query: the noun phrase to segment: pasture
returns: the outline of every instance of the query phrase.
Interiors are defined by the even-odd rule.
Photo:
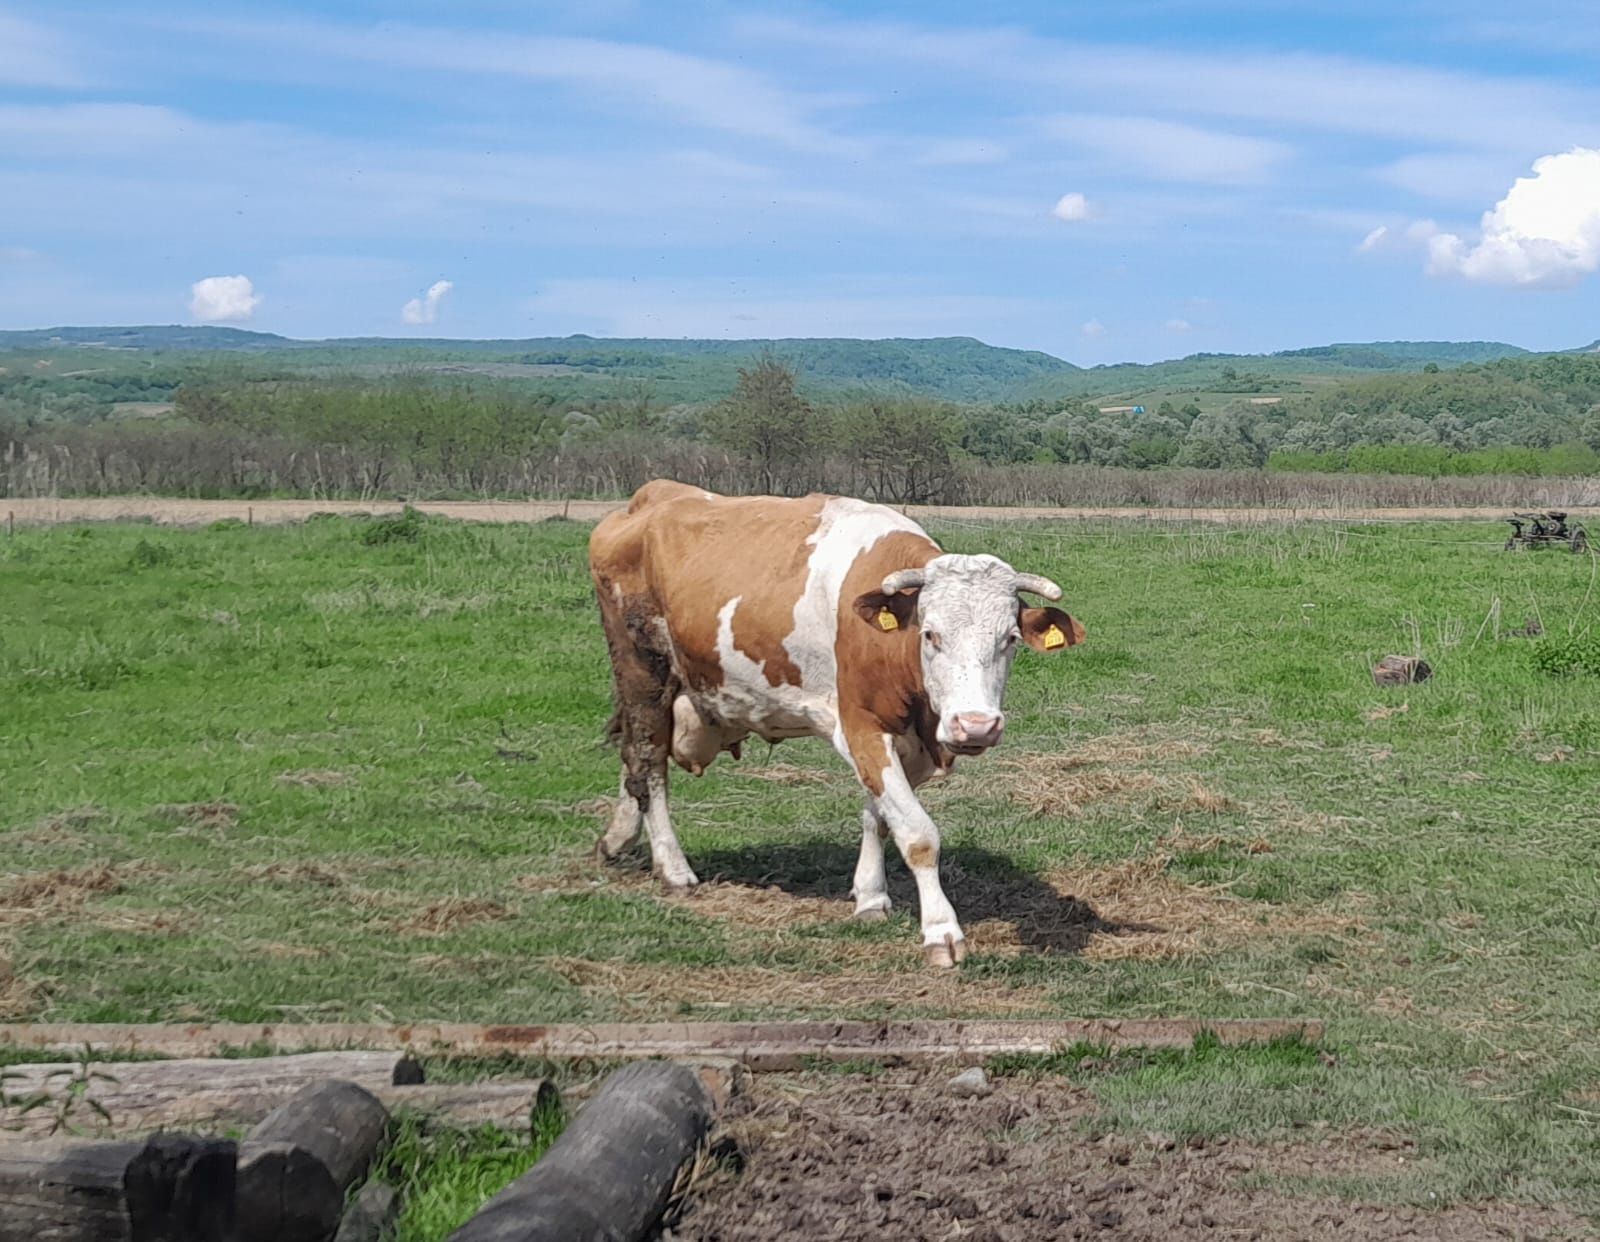
[[[990,551],[1060,580],[1089,643],[1060,657],[1018,660],[1004,746],[925,792],[945,839],[945,886],[967,929],[973,956],[956,972],[921,969],[913,892],[897,859],[889,867],[896,912],[885,925],[854,924],[846,897],[858,838],[854,781],[819,743],[751,744],[698,780],[674,773],[675,819],[688,859],[707,884],[684,899],[658,896],[644,865],[602,870],[589,857],[618,765],[602,742],[610,685],[577,522],[495,527],[409,517],[183,531],[137,524],[22,527],[0,550],[0,1018],[74,1020],[561,1020],[689,1017],[1046,1016],[1324,1017],[1326,1044],[1107,1058],[1085,1049],[996,1069],[1015,1076],[1065,1074],[1091,1094],[1084,1124],[1133,1133],[1392,1136],[1397,1163],[1332,1162],[1304,1184],[1428,1206],[1484,1196],[1600,1211],[1600,880],[1600,678],[1543,671],[1537,655],[1600,617],[1594,560],[1561,553],[1502,555],[1502,527],[1483,523],[1215,527],[1084,522],[930,525],[950,551]],[[1383,654],[1416,650],[1437,670],[1429,684],[1379,692],[1367,670]]]

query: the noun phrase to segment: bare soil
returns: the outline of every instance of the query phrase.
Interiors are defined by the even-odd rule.
[[[731,1106],[724,1129],[742,1157],[742,1171],[730,1160],[702,1167],[676,1219],[660,1237],[678,1242],[769,1242],[773,1239],[893,1239],[897,1242],[960,1238],[978,1242],[1040,1242],[1044,1239],[1109,1238],[1184,1242],[1189,1239],[1475,1239],[1592,1237],[1590,1223],[1559,1209],[1499,1201],[1461,1204],[1437,1209],[1343,1199],[1317,1190],[1316,1178],[1394,1179],[1427,1167],[1404,1137],[1381,1132],[1321,1133],[1305,1142],[1271,1144],[1224,1137],[1176,1142],[1171,1136],[1097,1134],[1087,1127],[1095,1107],[1089,1092],[1059,1080],[1001,1079],[981,1098],[956,1098],[942,1072],[894,1071],[879,1075],[757,1076]],[[1308,1193],[1292,1193],[1288,1181],[1297,1181]]]
[[[227,518],[270,524],[302,521],[314,513],[385,514],[400,512],[402,501],[262,500],[187,500],[135,496],[92,498],[14,498],[0,501],[0,507],[20,524],[139,519],[180,526],[204,525]],[[917,519],[983,521],[1119,518],[1124,520],[1193,521],[1233,525],[1311,520],[1386,521],[1454,520],[1504,520],[1504,507],[1323,507],[1301,508],[1229,507],[1083,507],[1061,508],[977,506],[908,506],[905,511]],[[622,501],[573,500],[569,501],[416,501],[413,506],[424,512],[468,520],[492,522],[530,522],[565,516],[578,521],[595,521],[627,503]],[[1577,520],[1600,520],[1600,508],[1573,508],[1570,513]]]

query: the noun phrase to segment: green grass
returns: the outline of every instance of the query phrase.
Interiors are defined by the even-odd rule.
[[[465,1222],[495,1193],[530,1169],[560,1134],[565,1118],[557,1106],[536,1112],[529,1136],[515,1136],[491,1124],[467,1129],[431,1126],[417,1117],[401,1116],[394,1124],[394,1132],[375,1175],[400,1190],[402,1209],[391,1242],[438,1242]]]
[[[1055,900],[1042,876],[1170,854],[1164,881],[1247,901],[1263,932],[1181,955],[1109,958],[1047,943],[1016,955],[987,951],[980,933],[953,989],[906,1001],[917,931],[902,868],[891,868],[899,907],[886,925],[862,928],[845,918],[859,802],[843,766],[818,743],[785,743],[771,758],[831,774],[820,783],[751,780],[766,747],[676,783],[676,825],[701,876],[840,899],[838,922],[744,924],[659,898],[641,883],[588,883],[597,799],[615,789],[616,761],[600,740],[610,706],[607,667],[575,522],[506,528],[401,519],[193,532],[129,525],[21,529],[0,555],[0,1013],[52,1020],[596,1020],[648,1017],[860,1016],[981,1012],[996,997],[1041,1016],[1318,1017],[1335,1061],[1261,1062],[1228,1050],[1182,1071],[1145,1061],[1089,1076],[1110,1124],[1177,1133],[1377,1124],[1411,1134],[1448,1172],[1448,1194],[1508,1193],[1595,1208],[1600,1177],[1592,1091],[1600,1085],[1600,680],[1576,661],[1539,656],[1561,644],[1586,652],[1600,601],[1587,558],[1502,555],[1498,527],[1468,524],[1214,528],[1095,523],[948,526],[933,532],[955,551],[987,550],[1062,581],[1090,639],[1080,651],[1018,660],[1005,748],[930,791],[958,912]],[[1138,740],[1151,754],[1105,770],[1148,773],[1155,785],[1059,814],[1030,814],[1001,763],[1031,752],[1066,755],[1108,739]],[[1367,672],[1380,655],[1421,649],[1437,671],[1427,685],[1379,692]],[[689,989],[710,967],[749,979],[804,980],[811,991]],[[5,877],[60,872],[62,893],[12,909]],[[1192,780],[1227,799],[1208,812],[1176,796]],[[80,891],[71,886],[104,863],[114,882]]]

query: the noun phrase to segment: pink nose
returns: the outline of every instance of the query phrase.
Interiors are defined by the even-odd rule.
[[[978,712],[958,713],[952,718],[950,732],[953,741],[959,745],[990,746],[1000,741],[1004,726],[1004,715]]]

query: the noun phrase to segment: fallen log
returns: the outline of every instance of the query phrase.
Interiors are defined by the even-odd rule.
[[[339,1226],[347,1189],[365,1173],[387,1131],[388,1111],[370,1092],[350,1082],[324,1081],[304,1088],[253,1127],[240,1147],[238,1175],[238,1221],[236,1242],[325,1242]]]
[[[664,1210],[680,1168],[693,1157],[713,1118],[713,1101],[693,1069],[667,1063],[641,1061],[614,1072],[535,1167],[494,1196],[471,1220],[450,1235],[449,1242],[633,1242],[653,1228]]]
[[[47,1134],[57,1128],[61,1112],[68,1111],[72,1126],[98,1133],[198,1127],[260,1119],[310,1083],[335,1078],[374,1090],[421,1081],[421,1065],[399,1052],[342,1051],[240,1059],[188,1059],[165,1061],[25,1064],[9,1067],[0,1090],[10,1105],[0,1116],[24,1134]],[[42,1097],[45,1102],[22,1112],[22,1106]]]
[[[952,1063],[977,1064],[1000,1053],[1046,1053],[1081,1042],[1117,1048],[1190,1046],[1198,1033],[1208,1032],[1227,1045],[1296,1037],[1315,1042],[1323,1036],[1323,1023],[1315,1019],[1219,1020],[1157,1019],[979,1020],[600,1023],[595,1024],[489,1025],[455,1023],[258,1025],[70,1024],[0,1024],[0,1044],[29,1048],[83,1048],[193,1055],[252,1045],[293,1049],[361,1046],[488,1056],[517,1055],[558,1060],[665,1058],[693,1062],[709,1058],[732,1058],[752,1070],[797,1068],[812,1060],[868,1059],[903,1064]]]
[[[230,1141],[163,1133],[144,1141],[50,1140],[0,1140],[0,1238],[47,1242],[230,1242],[235,1208],[235,1144]]]
[[[392,1113],[404,1110],[424,1113],[460,1126],[494,1124],[509,1130],[527,1130],[535,1110],[555,1105],[560,1095],[552,1082],[543,1079],[459,1084],[400,1086],[379,1089],[374,1094]]]

